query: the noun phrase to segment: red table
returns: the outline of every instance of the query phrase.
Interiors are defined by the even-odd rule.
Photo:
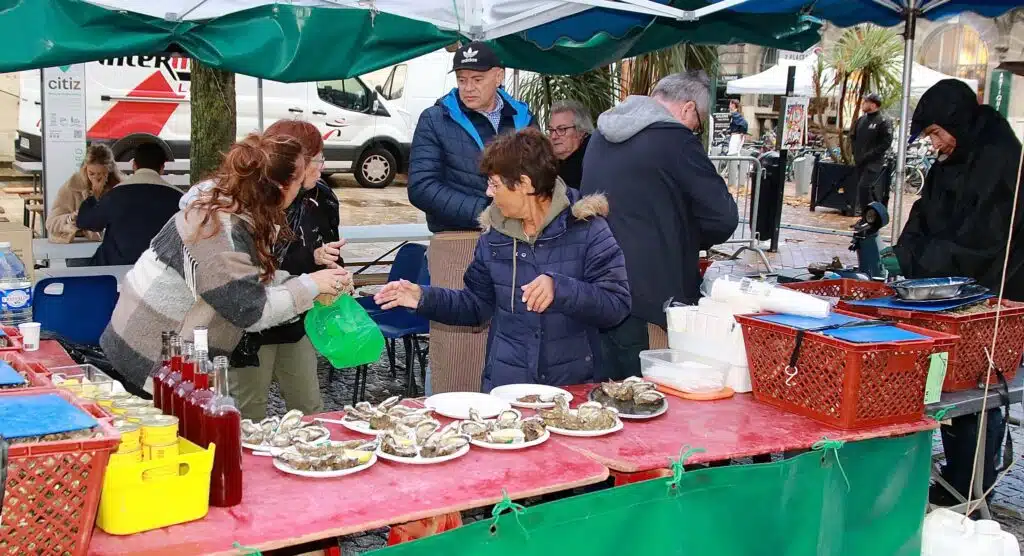
[[[495,451],[473,447],[467,455],[447,463],[427,466],[402,465],[382,460],[366,471],[350,476],[328,480],[308,479],[285,474],[274,468],[270,458],[244,455],[244,503],[231,509],[211,508],[207,518],[198,521],[124,537],[110,536],[97,529],[90,544],[90,554],[102,555],[125,554],[173,555],[190,554],[238,554],[231,546],[233,541],[262,550],[292,546],[326,538],[341,536],[399,523],[490,505],[500,501],[503,487],[514,500],[592,484],[605,480],[609,474],[606,467],[550,440],[541,446],[521,451]],[[335,425],[327,425],[336,439],[366,438]],[[324,415],[340,419],[340,413]]]
[[[624,430],[604,437],[594,438],[555,437],[559,442],[617,472],[636,473],[669,467],[669,460],[678,458],[682,445],[706,450],[690,457],[686,463],[701,463],[809,448],[824,436],[834,440],[853,441],[906,434],[938,428],[937,422],[927,417],[912,423],[848,431],[833,428],[804,417],[789,413],[755,401],[751,394],[739,394],[730,398],[716,401],[690,401],[667,395],[669,409],[664,415],[645,421],[624,420]],[[574,396],[574,405],[586,400],[593,385],[580,385],[567,388]]]
[[[58,367],[78,365],[68,354],[58,342],[54,340],[41,340],[39,350],[33,352],[25,351],[18,352],[18,357],[28,363],[38,363],[49,369]]]

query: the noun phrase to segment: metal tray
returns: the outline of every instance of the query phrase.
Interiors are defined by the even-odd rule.
[[[902,280],[889,284],[900,299],[912,301],[941,300],[957,297],[961,292],[962,288],[975,283],[974,278],[958,277],[933,278]]]

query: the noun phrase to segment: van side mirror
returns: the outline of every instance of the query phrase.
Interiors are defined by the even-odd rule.
[[[375,91],[379,94],[384,94],[383,87],[381,84],[377,84],[374,88],[375,88]]]

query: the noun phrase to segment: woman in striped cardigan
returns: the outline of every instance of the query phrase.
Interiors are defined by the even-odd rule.
[[[187,208],[177,213],[165,226],[123,281],[121,296],[100,342],[107,357],[128,382],[145,387],[149,373],[158,363],[161,347],[160,332],[174,330],[188,340],[195,327],[208,327],[210,356],[230,355],[245,331],[259,331],[284,323],[311,308],[314,298],[321,294],[334,295],[351,287],[351,274],[337,267],[295,277],[279,270],[273,245],[291,234],[283,212],[297,196],[306,168],[301,145],[292,137],[253,134],[230,148],[214,179],[215,185]]]

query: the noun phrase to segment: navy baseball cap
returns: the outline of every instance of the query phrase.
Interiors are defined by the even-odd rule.
[[[461,69],[476,71],[486,71],[496,67],[504,67],[494,52],[486,43],[474,41],[462,46],[456,50],[454,57],[452,71],[463,70]]]

